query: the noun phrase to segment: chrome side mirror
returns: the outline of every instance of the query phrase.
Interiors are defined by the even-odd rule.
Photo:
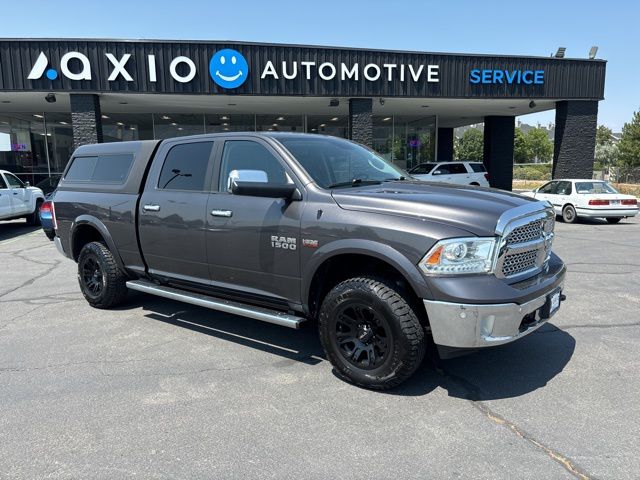
[[[232,170],[229,174],[227,182],[227,188],[231,193],[233,182],[238,182],[268,183],[268,177],[266,172],[261,170]]]

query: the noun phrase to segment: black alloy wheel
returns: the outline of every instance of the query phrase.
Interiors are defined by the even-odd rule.
[[[84,292],[92,298],[99,298],[104,288],[105,281],[101,267],[95,254],[89,254],[84,257],[81,266],[80,264],[81,280]]]
[[[341,307],[337,314],[335,324],[335,333],[340,352],[344,359],[356,368],[367,370],[375,369],[382,365],[392,352],[394,346],[389,342],[390,328],[387,321],[369,305],[355,301]]]

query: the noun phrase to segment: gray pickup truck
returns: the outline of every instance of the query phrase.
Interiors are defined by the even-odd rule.
[[[399,384],[413,374],[434,343],[441,357],[513,341],[537,329],[559,309],[566,269],[562,261],[551,251],[555,216],[550,204],[497,190],[416,181],[366,147],[346,140],[324,136],[287,133],[227,133],[148,141],[90,145],[77,148],[62,177],[52,205],[57,250],[78,263],[78,279],[83,295],[94,308],[110,308],[123,301],[129,289],[293,328],[308,320],[316,320],[325,354],[341,378],[365,388],[386,389]]]

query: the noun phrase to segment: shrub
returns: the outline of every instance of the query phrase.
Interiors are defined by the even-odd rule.
[[[513,173],[514,179],[527,180],[551,180],[551,163],[547,164],[540,164],[514,165],[514,169]]]

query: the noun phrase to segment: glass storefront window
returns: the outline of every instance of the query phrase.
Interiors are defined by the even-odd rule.
[[[393,136],[393,116],[373,116],[372,120],[373,126],[372,148],[387,160],[392,162],[393,152],[392,146]]]
[[[348,116],[344,115],[311,115],[307,117],[307,133],[315,133],[335,136],[343,138],[348,138]]]
[[[104,142],[171,138],[190,135],[231,131],[274,131],[303,132],[348,138],[348,115],[232,114],[216,113],[200,114],[115,113],[106,111],[102,115]],[[30,113],[0,113],[0,168],[14,172],[22,179],[35,183],[47,177],[50,166],[51,175],[59,174],[63,171],[73,151],[73,137],[70,113]],[[403,169],[409,169],[421,162],[435,161],[436,116],[373,116],[373,149]]]
[[[275,131],[298,132],[304,132],[304,117],[301,115],[256,115],[256,131]]]
[[[185,136],[205,134],[205,118],[204,114],[175,114],[167,113],[165,114],[153,114],[154,136],[156,139],[160,139]]]
[[[206,114],[206,133],[213,133],[233,131],[255,131],[255,115],[251,114]]]
[[[104,142],[111,142],[154,139],[153,122],[152,114],[122,113],[117,113],[103,112],[102,116],[103,132]]]
[[[392,151],[394,163],[404,169],[409,169],[420,163],[435,160],[435,150],[436,120],[435,116],[420,117],[410,116],[393,116],[393,138]]]
[[[59,174],[65,167],[72,149],[71,114],[61,113],[47,113],[45,119],[45,114],[37,113],[1,113],[0,118],[0,169],[7,170],[15,174],[23,180],[35,184],[48,177],[49,171],[52,175]]]

